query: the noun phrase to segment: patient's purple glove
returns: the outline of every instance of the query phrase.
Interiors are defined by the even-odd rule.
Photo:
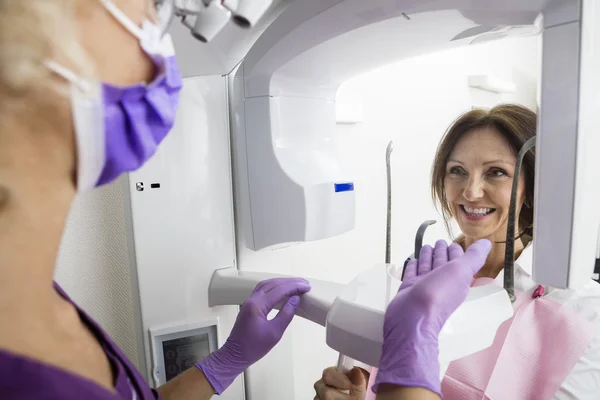
[[[491,247],[491,242],[484,239],[473,243],[465,253],[457,243],[447,246],[446,242],[441,240],[436,243],[434,251],[430,246],[423,246],[418,260],[412,260],[407,264],[404,279],[396,296],[387,308],[384,323],[384,340],[379,368],[373,390],[376,394],[380,384],[389,384],[397,386],[422,387],[441,395],[438,336],[448,318],[462,303],[466,298],[474,276],[484,264]]]
[[[233,382],[235,378],[251,365],[266,355],[279,341],[292,320],[300,303],[300,296],[311,289],[309,282],[299,278],[276,278],[263,281],[258,284],[249,298],[243,303],[232,331],[226,343],[218,350],[212,353],[196,365],[204,374],[217,394],[221,394]],[[287,300],[278,313],[271,321],[267,319],[268,314],[279,304]]]

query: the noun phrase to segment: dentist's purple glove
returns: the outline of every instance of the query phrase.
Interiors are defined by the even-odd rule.
[[[484,239],[474,243],[464,252],[458,244],[447,245],[443,239],[437,242],[434,250],[429,246],[423,246],[418,260],[412,260],[407,264],[404,279],[397,295],[387,308],[384,323],[384,340],[379,368],[373,390],[376,394],[380,384],[411,387],[422,387],[441,395],[438,336],[448,318],[462,303],[466,298],[474,276],[484,264],[491,247],[491,242]]]
[[[236,377],[251,365],[266,355],[279,341],[292,320],[300,303],[300,296],[311,289],[309,282],[299,278],[276,278],[263,281],[258,284],[249,298],[243,303],[232,331],[226,343],[218,350],[212,353],[196,365],[202,371],[217,394],[223,393]],[[287,300],[278,313],[271,321],[267,319],[268,314],[279,304]]]

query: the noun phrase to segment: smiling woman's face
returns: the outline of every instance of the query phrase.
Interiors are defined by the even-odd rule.
[[[505,241],[513,176],[517,157],[503,136],[491,128],[483,128],[467,132],[455,145],[446,164],[446,171],[444,182],[447,201],[451,211],[465,237],[475,240],[482,238],[488,238],[494,241]],[[523,201],[525,184],[523,174],[519,181],[517,203],[517,211],[521,208]]]

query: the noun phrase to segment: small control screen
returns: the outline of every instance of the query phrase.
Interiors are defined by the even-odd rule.
[[[169,340],[162,342],[164,363],[166,379],[168,381],[177,376],[182,372],[193,366],[211,353],[209,332],[196,335]]]

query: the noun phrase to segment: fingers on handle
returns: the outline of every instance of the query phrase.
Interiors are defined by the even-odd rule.
[[[367,379],[365,375],[361,369],[356,367],[349,372],[348,376],[353,386],[351,389],[351,394],[355,395],[358,394],[366,393],[367,385]]]
[[[339,390],[349,390],[353,388],[353,384],[350,378],[345,374],[334,367],[329,367],[323,371],[322,378],[324,383],[329,386],[335,388]]]
[[[419,276],[431,271],[432,267],[433,251],[432,247],[428,245],[424,245],[421,249],[418,262],[417,273]]]
[[[261,291],[264,297],[264,301],[263,303],[266,313],[270,312],[275,306],[288,298],[292,296],[298,296],[310,291],[311,287],[309,282],[300,278],[274,278],[276,279],[269,280],[262,286]]]
[[[435,269],[448,262],[448,246],[445,240],[438,240],[435,245],[433,252],[433,263],[432,268]]]
[[[255,286],[254,292],[263,291],[261,292],[267,293],[283,285],[299,283],[307,283],[309,282],[302,278],[270,278],[272,279],[267,279],[260,282]]]
[[[448,248],[448,261],[451,261],[463,255],[464,255],[464,251],[461,246],[457,243],[452,243]]]
[[[316,382],[315,383],[313,387],[315,391],[316,395],[313,400],[319,400],[321,399],[321,395],[323,395],[323,392],[326,388],[326,386],[322,379],[321,379]]]
[[[253,293],[256,293],[262,290],[264,287],[270,280],[262,280],[264,281],[260,281],[255,287],[253,291]]]
[[[257,284],[253,292],[254,293],[261,291],[264,293],[265,292],[269,291],[287,281],[294,280],[298,279],[296,278],[272,278],[261,281]]]
[[[283,333],[287,328],[293,319],[299,306],[300,302],[300,296],[291,296],[287,301],[272,321],[272,323],[276,324],[279,329],[279,332]]]
[[[333,387],[327,386],[322,378],[314,384],[314,388],[316,393],[316,395],[313,400],[342,400],[349,399],[349,395],[343,393],[339,390]]]
[[[413,258],[414,259],[410,259],[405,268],[404,276],[404,280],[410,279],[413,278],[417,276],[417,272],[418,260]]]

